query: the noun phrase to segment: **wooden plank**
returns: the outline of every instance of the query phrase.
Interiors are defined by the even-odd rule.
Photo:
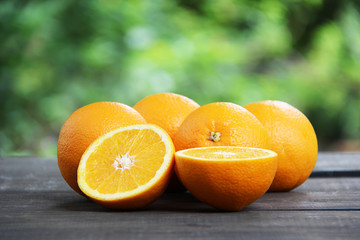
[[[320,153],[315,167],[310,177],[315,178],[323,178],[346,177],[360,177],[360,153],[352,153],[346,152],[348,153]]]
[[[99,218],[89,221],[90,216],[85,213],[79,213],[77,225],[69,221],[65,214],[56,215],[56,220],[53,218],[49,219],[45,216],[41,215],[40,221],[33,221],[27,217],[16,218],[22,224],[19,232],[19,224],[3,224],[1,228],[0,239],[108,239],[270,239],[312,239],[316,240],[325,239],[358,239],[360,232],[358,227],[359,215],[355,213],[333,212],[328,213],[320,212],[303,213],[295,215],[291,212],[274,212],[261,213],[251,212],[241,214],[220,216],[216,214],[195,217],[187,215],[160,217],[155,215],[140,216],[136,214],[128,215],[119,214],[115,215],[109,215],[98,213]]]
[[[356,191],[360,191],[360,178],[347,178],[343,177],[345,178],[310,178],[304,183],[293,191],[310,192],[337,192]]]
[[[17,191],[31,191],[58,190],[71,189],[66,183],[63,179],[57,165],[57,160],[53,158],[21,157],[22,158],[0,158],[0,191],[8,190]]]
[[[318,156],[317,162],[314,169],[316,171],[359,171],[360,169],[360,152],[346,152],[342,153],[330,152],[321,152]]]
[[[6,198],[1,195],[0,239],[116,239],[144,239],[167,239],[171,238],[194,239],[230,239],[234,238],[243,239],[358,239],[360,232],[360,216],[359,211],[288,211],[284,210],[278,211],[254,211],[249,209],[239,212],[229,213],[219,212],[203,204],[197,204],[196,207],[186,208],[173,207],[157,209],[156,204],[142,211],[124,212],[112,212],[69,192],[32,192],[22,195],[17,193],[7,194]],[[171,204],[182,204],[192,199],[183,199]]]

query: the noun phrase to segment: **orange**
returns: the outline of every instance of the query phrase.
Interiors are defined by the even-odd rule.
[[[130,107],[121,103],[111,102],[97,102],[85,106],[75,111],[65,122],[60,131],[58,142],[57,151],[58,163],[62,176],[72,189],[82,195],[77,183],[77,168],[82,155],[89,145],[100,136],[112,130],[123,126],[146,123],[145,119],[136,111]]]
[[[146,120],[149,123],[155,124],[159,126],[165,130],[170,136],[173,139],[179,127],[186,117],[193,111],[199,107],[199,105],[191,99],[181,95],[173,93],[159,93],[148,96],[136,103],[133,108],[139,112]],[[175,175],[173,175],[169,184],[168,191],[173,192],[177,192],[185,190]]]
[[[243,147],[219,146],[221,147],[210,147],[196,148],[179,151],[175,153],[176,165],[176,171],[179,177],[188,190],[198,199],[214,207],[222,210],[233,211],[240,210],[261,197],[269,188],[274,178],[277,167],[277,154],[272,151],[263,149]]]
[[[267,148],[268,146],[268,136],[266,131],[258,119],[251,113],[242,107],[232,103],[220,102],[212,103],[202,106],[191,113],[184,121],[180,127],[174,138],[174,144],[177,151],[190,148],[213,146],[237,146]]]
[[[136,103],[133,108],[139,112],[146,120],[149,123],[155,124],[159,126],[165,130],[169,134],[172,140],[178,129],[186,117],[193,111],[199,107],[197,103],[190,99],[184,96],[178,94],[172,93],[159,93],[152,95],[148,96]]]
[[[164,191],[173,170],[174,160],[174,147],[170,137],[165,131],[156,125],[148,124],[135,125],[119,128],[108,133],[100,137],[94,142],[89,147],[82,156],[78,169],[78,183],[83,193],[103,206],[115,209],[126,210],[138,209],[146,206],[158,198]]]
[[[310,175],[316,163],[318,148],[317,140],[315,132],[310,122],[303,113],[287,103],[279,101],[268,101],[264,101],[252,103],[244,107],[256,116],[268,131],[270,139],[270,149],[278,153],[278,169],[273,183],[270,188],[270,191],[289,191],[301,185]]]

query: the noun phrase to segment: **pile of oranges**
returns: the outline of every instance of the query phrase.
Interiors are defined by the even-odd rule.
[[[243,107],[233,103],[221,102],[212,103],[201,106],[187,97],[172,93],[160,93],[146,97],[131,107],[117,102],[99,102],[90,104],[75,111],[66,121],[61,129],[58,144],[58,163],[62,176],[72,189],[107,207],[120,210],[141,208],[156,200],[165,190],[169,192],[183,192],[187,190],[200,200],[221,210],[232,211],[240,210],[256,200],[269,191],[290,191],[305,182],[315,166],[318,151],[316,135],[311,124],[304,114],[287,103],[279,101],[264,101],[252,103]]]

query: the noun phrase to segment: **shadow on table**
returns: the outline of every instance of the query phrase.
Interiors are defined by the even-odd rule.
[[[148,212],[146,211],[159,212],[180,212],[187,213],[185,212],[194,213],[215,213],[222,212],[198,200],[188,192],[184,193],[165,193],[158,199],[147,207],[135,211]],[[299,208],[299,205],[304,204],[303,208],[307,208],[308,204],[314,199],[309,199],[309,195],[306,193],[294,191],[293,192],[279,193],[268,193],[247,207],[242,210],[242,212],[253,211],[277,211],[290,210],[295,208]],[[73,193],[69,193],[64,198],[64,195],[58,196],[54,196],[59,203],[52,207],[61,210],[87,212],[114,212],[114,210],[105,208],[89,199]]]
[[[169,212],[195,212],[200,213],[204,212],[209,213],[216,213],[220,211],[198,200],[194,197],[188,192],[184,193],[166,193],[160,198],[150,205],[143,209],[146,211]]]
[[[201,202],[195,198],[189,193],[166,193],[154,202],[148,206],[142,209],[136,210],[144,212],[148,211],[167,212],[200,212],[215,213],[220,211],[206,204]],[[52,196],[50,200],[57,200],[57,204],[53,205],[52,208],[56,210],[76,211],[83,212],[114,212],[114,210],[108,209],[96,203],[89,199],[76,194],[71,192],[65,196],[62,193],[62,196]]]
[[[72,191],[60,191],[62,192],[57,192],[47,195],[47,200],[51,202],[55,202],[55,204],[53,204],[49,207],[53,210],[69,211],[90,212],[101,212],[108,211],[107,209],[95,203],[90,199],[86,197],[80,195]]]

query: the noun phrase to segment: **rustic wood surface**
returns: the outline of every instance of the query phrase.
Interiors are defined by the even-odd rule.
[[[110,211],[75,193],[66,184],[62,178],[58,169],[56,159],[32,157],[16,158],[0,158],[0,239],[164,239],[326,239],[359,239],[360,233],[360,153],[321,153],[312,176],[299,188],[287,193],[268,193],[240,212],[221,212],[197,200],[188,193],[178,194],[166,194],[145,209],[139,211],[119,212]]]

